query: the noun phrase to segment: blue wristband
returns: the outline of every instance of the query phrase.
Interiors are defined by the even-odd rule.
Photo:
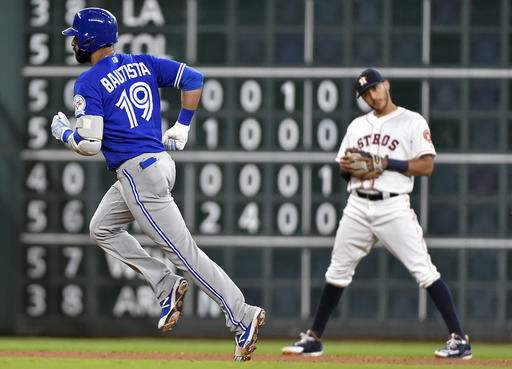
[[[62,136],[62,140],[64,143],[68,143],[69,137],[73,134],[73,130],[69,129],[66,129],[63,134]]]
[[[409,165],[407,160],[388,159],[388,165],[386,169],[391,171],[395,171],[401,173],[406,173],[408,170]]]
[[[178,116],[177,122],[178,122],[184,125],[189,126],[195,112],[194,110],[190,110],[185,108],[181,108],[181,109]]]
[[[78,130],[74,131],[73,136],[75,143],[77,144],[84,139],[83,138],[83,137],[79,135],[78,131],[76,131]]]

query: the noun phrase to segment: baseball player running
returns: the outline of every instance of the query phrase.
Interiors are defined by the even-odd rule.
[[[420,114],[395,105],[390,97],[390,83],[382,78],[379,72],[373,69],[367,69],[358,76],[356,82],[356,91],[373,110],[351,122],[342,141],[336,160],[339,164],[342,175],[348,182],[347,190],[350,194],[336,233],[330,264],[325,275],[326,281],[312,327],[305,333],[301,333],[300,340],[291,346],[283,348],[282,353],[312,356],[320,356],[323,351],[321,338],[331,313],[336,306],[345,288],[350,284],[359,261],[368,254],[377,240],[403,263],[421,287],[426,288],[435,305],[441,314],[448,328],[450,336],[445,347],[434,352],[437,357],[470,359],[472,355],[469,339],[460,325],[450,290],[441,278],[428,253],[421,228],[414,212],[410,207],[409,194],[413,188],[414,176],[430,176],[433,170],[433,163],[436,153],[431,140],[429,128],[425,120]]]
[[[85,8],[76,13],[72,26],[61,33],[73,37],[72,44],[76,59],[81,63],[91,63],[92,67],[80,75],[74,86],[74,97],[76,128],[72,130],[66,116],[60,112],[54,116],[51,128],[53,136],[81,155],[90,156],[102,152],[109,169],[115,172],[118,179],[105,194],[90,223],[90,235],[103,250],[141,273],[152,288],[162,308],[158,326],[161,331],[171,331],[182,314],[184,297],[188,287],[187,281],[169,270],[163,262],[150,256],[126,230],[128,224],[136,219],[146,234],[161,248],[172,263],[189,274],[192,280],[221,307],[226,317],[226,324],[235,335],[235,361],[245,361],[250,359],[258,337],[258,330],[265,320],[265,310],[246,304],[243,294],[223,270],[208,257],[195,243],[171,194],[175,179],[175,163],[166,151],[183,150],[187,141],[190,124],[200,99],[204,79],[201,73],[183,63],[147,55],[135,55],[115,53],[113,46],[118,41],[117,20],[110,12],[100,8]],[[173,87],[181,90],[181,109],[176,123],[162,137],[159,87]]]

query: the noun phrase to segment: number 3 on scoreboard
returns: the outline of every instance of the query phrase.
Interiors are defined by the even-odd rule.
[[[138,126],[137,118],[134,110],[134,106],[139,109],[143,110],[142,119],[149,121],[152,115],[153,109],[153,103],[151,90],[148,84],[144,82],[135,82],[129,89],[128,94],[125,89],[124,89],[115,105],[126,112],[130,125],[130,129],[134,128]]]

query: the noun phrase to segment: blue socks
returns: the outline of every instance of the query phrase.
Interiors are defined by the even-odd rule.
[[[466,337],[462,329],[456,312],[451,292],[445,283],[441,279],[437,279],[433,284],[426,288],[435,305],[442,316],[449,330],[449,333],[455,333],[462,338]]]

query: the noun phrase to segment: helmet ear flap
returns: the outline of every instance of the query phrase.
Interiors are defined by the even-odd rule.
[[[80,48],[84,49],[84,50],[88,48],[93,44],[96,37],[92,36],[82,42],[81,43]]]

